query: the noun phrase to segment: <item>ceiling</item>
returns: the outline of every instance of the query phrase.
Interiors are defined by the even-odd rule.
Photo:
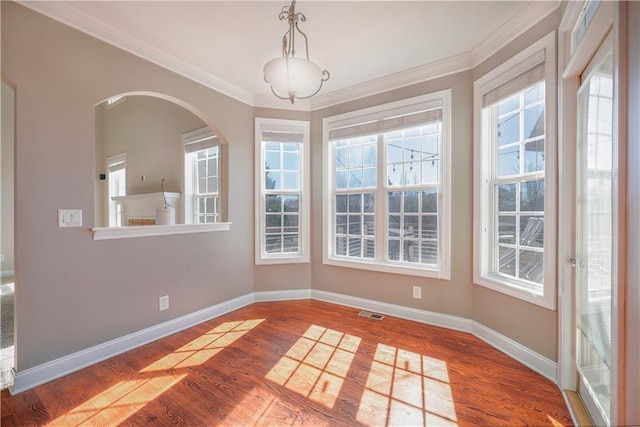
[[[281,40],[288,26],[277,18],[286,1],[261,1],[25,1],[23,5],[251,105],[309,110],[319,108],[459,71],[472,68],[559,7],[560,1],[298,1],[295,10],[306,15],[307,21],[299,24],[309,38],[310,59],[332,74],[320,93],[310,101],[298,101],[294,106],[273,96],[263,78],[262,70],[265,62],[281,55]]]

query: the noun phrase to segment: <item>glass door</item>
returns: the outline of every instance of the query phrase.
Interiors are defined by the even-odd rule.
[[[599,49],[582,76],[578,97],[577,204],[577,259],[578,265],[576,277],[576,356],[579,382],[578,391],[595,425],[610,425],[611,405],[612,354],[612,334],[613,328],[612,291],[615,285],[614,218],[614,177],[616,161],[613,127],[614,78],[613,69],[613,48],[610,36]]]

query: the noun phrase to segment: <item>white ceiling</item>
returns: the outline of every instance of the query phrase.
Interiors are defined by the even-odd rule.
[[[292,107],[289,102],[276,99],[263,79],[262,68],[267,61],[281,55],[281,39],[288,26],[277,18],[280,10],[288,4],[286,0],[269,1],[72,1],[58,2],[34,1],[20,2],[26,6],[222,92],[251,105],[286,108],[314,109],[473,67],[557,8],[560,1],[298,1],[295,9],[308,17],[299,27],[309,36],[310,59],[332,74],[320,93],[312,102],[298,102]],[[297,51],[303,51],[298,38]]]

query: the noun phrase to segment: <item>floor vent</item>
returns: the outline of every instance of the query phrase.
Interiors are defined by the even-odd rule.
[[[380,314],[367,311],[362,311],[357,314],[360,316],[361,316],[377,320],[381,320],[385,317],[384,316]]]

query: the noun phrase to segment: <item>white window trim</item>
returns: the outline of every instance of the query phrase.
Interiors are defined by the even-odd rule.
[[[183,193],[181,198],[182,202],[183,220],[185,224],[196,224],[194,221],[194,204],[192,198],[195,185],[193,172],[193,165],[187,164],[186,159],[187,155],[185,146],[196,141],[209,138],[216,137],[216,136],[209,127],[204,127],[182,134],[182,161]],[[215,142],[218,147],[218,206],[219,218],[222,218],[222,212],[220,192],[221,184],[221,177],[220,168],[221,148],[219,142]]]
[[[435,278],[450,280],[451,240],[450,208],[451,176],[451,89],[441,91],[330,117],[323,118],[323,264],[351,268],[406,275]],[[332,215],[332,190],[335,186],[333,170],[334,162],[330,155],[329,130],[331,129],[388,117],[407,114],[425,109],[425,108],[442,107],[442,116],[441,169],[439,199],[438,198],[440,228],[439,249],[441,256],[441,268],[436,270],[417,265],[383,263],[377,260],[347,260],[333,257],[333,248],[332,231],[334,227],[334,219]],[[403,191],[401,187],[397,191]]]
[[[110,166],[119,163],[124,163],[124,179],[125,193],[126,195],[127,173],[127,159],[126,152],[124,152],[108,157],[106,161],[107,181],[107,215],[109,227],[114,227],[115,225],[110,225],[111,217],[111,208],[113,200],[111,200],[110,191]],[[117,214],[117,208],[116,210],[116,216]],[[122,219],[120,217],[120,222]]]
[[[310,125],[308,121],[261,118],[255,117],[255,124],[255,246],[255,265],[306,263],[310,262],[310,146]],[[301,155],[302,167],[300,173],[301,198],[299,204],[300,213],[299,217],[300,233],[299,237],[300,253],[293,253],[267,254],[263,247],[265,230],[264,218],[265,214],[265,199],[263,191],[265,183],[265,167],[264,151],[262,147],[261,131],[290,131],[303,133],[303,141],[301,147]]]
[[[474,283],[552,310],[556,309],[556,268],[557,204],[556,200],[557,188],[557,144],[556,33],[553,31],[538,41],[474,82],[474,188],[473,279]],[[543,295],[528,290],[518,282],[489,272],[489,255],[491,240],[489,235],[492,231],[492,212],[488,208],[490,186],[486,184],[490,178],[491,147],[486,146],[481,142],[487,139],[489,130],[482,127],[483,115],[482,96],[486,93],[537,65],[545,61],[545,162],[544,261]],[[541,57],[540,52],[545,52]]]

